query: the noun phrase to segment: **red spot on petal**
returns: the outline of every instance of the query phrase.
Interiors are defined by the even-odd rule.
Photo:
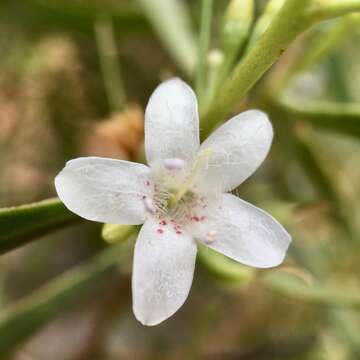
[[[159,234],[161,234],[165,231],[163,229],[159,228],[158,228],[156,232]]]
[[[150,183],[147,179],[146,184],[148,186],[150,186]]]
[[[163,226],[167,225],[167,224],[166,220],[162,220],[158,223]]]
[[[201,220],[200,219],[198,216],[192,216],[191,219],[192,220],[197,222]]]
[[[178,230],[177,229],[176,234],[182,234],[182,231]]]

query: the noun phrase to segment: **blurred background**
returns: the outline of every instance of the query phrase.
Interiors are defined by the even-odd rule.
[[[62,304],[61,297],[54,300],[48,285],[67,270],[70,281],[80,275],[71,271],[109,247],[102,237],[102,224],[80,222],[35,238],[25,246],[4,254],[0,259],[0,309],[4,315],[15,305],[10,323],[0,318],[0,357],[19,360],[152,359],[322,359],[327,360],[360,359],[360,290],[359,285],[360,251],[360,19],[357,13],[317,24],[300,36],[238,106],[234,113],[247,108],[259,108],[268,112],[275,129],[274,143],[269,156],[261,168],[236,191],[237,195],[268,211],[282,223],[294,237],[286,262],[279,269],[255,271],[208,252],[200,253],[190,296],[184,306],[170,319],[156,327],[144,327],[135,320],[131,307],[131,255],[100,276],[89,280],[87,286]],[[0,208],[35,202],[56,196],[53,180],[67,160],[80,156],[103,156],[134,160],[142,158],[143,112],[150,94],[160,82],[172,76],[179,76],[196,88],[198,74],[196,68],[200,30],[206,1],[34,0],[2,0],[0,9]],[[243,2],[239,17],[228,0],[215,0],[212,5],[209,42],[205,47],[205,88],[197,88],[201,107],[210,104],[233,66],[240,61],[275,16],[283,1]],[[226,31],[235,31],[239,43],[228,47]],[[240,25],[240,30],[231,28],[232,15]],[[67,291],[66,283],[57,284],[57,291]]]

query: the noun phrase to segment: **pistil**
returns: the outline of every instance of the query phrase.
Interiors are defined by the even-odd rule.
[[[202,151],[198,156],[196,160],[193,168],[189,176],[187,177],[182,185],[176,192],[172,193],[168,200],[168,204],[169,208],[174,208],[179,201],[188,193],[196,177],[203,168],[206,160],[207,162],[209,155],[210,157],[211,150],[208,148]]]

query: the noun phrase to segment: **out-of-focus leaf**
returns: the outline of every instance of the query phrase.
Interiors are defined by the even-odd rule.
[[[340,201],[336,190],[333,184],[328,177],[324,172],[318,158],[316,149],[315,147],[316,141],[314,138],[310,128],[306,125],[299,122],[295,128],[296,139],[297,141],[297,148],[299,157],[303,166],[322,197],[326,199],[335,204],[338,204]]]
[[[137,0],[141,5],[146,16],[149,22],[167,50],[181,69],[188,75],[192,74],[196,64],[197,53],[196,50],[196,42],[191,27],[191,20],[186,3],[182,0]]]
[[[359,24],[360,20],[360,14],[354,13],[339,19],[332,23],[323,25],[319,30],[311,41],[309,46],[305,50],[300,52],[291,66],[288,72],[289,72],[288,76],[291,76],[306,69],[319,62],[324,56],[328,55],[331,51],[336,49],[339,45],[347,39]]]
[[[226,77],[229,73],[235,61],[236,57],[247,41],[254,16],[254,0],[234,0],[230,1],[225,13],[223,22],[222,33],[222,42],[224,58],[219,70],[217,85],[219,85]]]
[[[62,228],[72,224],[79,223],[84,220],[68,210],[59,199],[55,198],[30,204],[7,208],[0,209],[0,254],[6,252],[23,245],[32,240],[38,237],[46,234],[54,230]]]
[[[102,229],[102,236],[105,241],[109,243],[115,243],[120,242],[124,240],[133,233],[136,228],[136,226],[130,225],[108,224],[104,224],[103,228]]]
[[[96,0],[80,0],[74,1],[60,0],[31,0],[30,2],[39,6],[61,13],[68,15],[76,15],[78,16],[96,18],[100,15],[104,15],[118,17],[123,20],[130,19],[136,19],[142,17],[139,7],[135,2],[123,2],[115,0],[105,0],[100,1]]]
[[[281,99],[281,105],[282,109],[297,118],[310,123],[315,126],[341,133],[353,136],[360,137],[360,104],[350,103],[311,102],[295,102],[290,99]]]
[[[273,271],[269,272],[261,278],[262,283],[269,289],[279,294],[284,295],[299,300],[315,304],[326,305],[346,306],[353,307],[360,307],[360,289],[356,288],[340,288],[333,286],[324,286],[326,285],[316,283],[309,285],[305,283],[296,276],[292,274],[279,271]]]
[[[131,253],[131,243],[111,246],[104,250],[93,258],[73,269],[69,270],[54,280],[49,284],[38,290],[33,294],[15,304],[9,308],[4,310],[0,314],[0,353],[2,358],[9,354],[14,348],[47,323],[57,315],[63,311],[77,299],[84,296],[89,289],[97,283],[101,275],[112,266],[127,259]]]
[[[103,11],[99,11],[99,5],[97,8],[91,7],[84,7],[84,4],[77,6],[77,2],[61,1],[66,5],[63,7],[54,1],[48,2],[41,0],[19,1],[0,3],[0,14],[4,23],[8,23],[12,25],[20,26],[26,29],[31,29],[32,33],[57,30],[61,29],[69,32],[93,34],[93,20],[100,15],[108,14],[112,16],[113,22],[118,35],[122,35],[130,31],[149,29],[145,18],[141,11],[134,9],[124,10],[122,6],[119,6],[119,10],[114,13],[110,9],[106,12],[104,7],[101,7]],[[12,15],[14,12],[14,6],[16,10],[16,17]]]
[[[341,199],[335,185],[329,175],[324,171],[324,167],[320,160],[316,146],[317,142],[311,128],[302,123],[298,123],[295,129],[296,138],[295,139],[297,146],[298,156],[302,166],[307,173],[312,183],[321,197],[330,203],[334,210],[334,217],[342,228],[351,236],[352,230],[351,224],[349,223],[347,218],[343,213],[343,208]]]
[[[255,274],[255,270],[249,267],[242,265],[219,253],[203,245],[198,243],[198,258],[203,266],[215,277],[222,282],[239,286],[244,286],[248,284],[251,280]]]
[[[248,45],[247,50],[248,51],[259,38],[267,29],[274,17],[283,5],[286,0],[269,0],[267,3],[265,8],[263,12],[256,22],[253,29]]]

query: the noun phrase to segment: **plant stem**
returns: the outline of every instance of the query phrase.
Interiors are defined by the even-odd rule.
[[[277,82],[276,87],[276,92],[274,97],[280,97],[292,78],[297,74],[309,68],[315,64],[320,62],[323,57],[327,56],[343,42],[360,23],[360,14],[351,14],[340,19],[329,27],[328,25],[325,29],[321,29],[315,35],[310,45],[308,46],[299,53],[294,61]]]
[[[199,41],[198,46],[198,56],[196,77],[195,86],[196,92],[198,96],[199,102],[201,104],[204,97],[205,88],[206,84],[206,75],[207,55],[209,46],[210,38],[211,26],[212,14],[213,0],[202,0]]]
[[[94,28],[96,40],[100,62],[102,75],[110,108],[114,112],[122,110],[126,103],[126,98],[121,75],[113,28],[110,18],[102,17],[95,20],[94,24]]]
[[[360,0],[317,0],[309,11],[310,16],[314,18],[318,21],[337,17],[348,14],[348,13],[353,12],[360,11]]]
[[[311,0],[287,0],[267,30],[250,50],[241,63],[239,63],[230,77],[220,89],[217,98],[206,111],[202,119],[203,135],[207,135],[219,121],[223,120],[229,113],[237,102],[239,102],[259,79],[279,57],[296,36],[310,26],[312,22],[308,15],[307,10]]]

